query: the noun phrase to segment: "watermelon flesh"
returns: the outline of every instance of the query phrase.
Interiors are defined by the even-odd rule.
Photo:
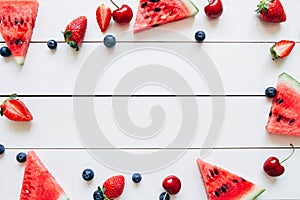
[[[247,200],[256,198],[266,190],[260,187],[249,181],[243,178],[224,169],[206,162],[202,160],[198,159],[197,162],[202,178],[206,190],[207,196],[209,200]]]
[[[20,200],[69,200],[65,193],[61,187],[47,169],[38,157],[34,151],[29,151],[27,155],[27,159],[25,169],[20,197]]]
[[[198,8],[189,0],[140,0],[135,22],[134,27],[134,34],[144,30],[164,24],[184,19],[189,17],[194,16],[199,12]]]
[[[0,32],[8,47],[11,50],[12,54],[19,65],[23,65],[24,63],[31,39],[38,11],[39,4],[38,0],[0,0]]]
[[[273,100],[271,110],[269,114],[269,119],[266,126],[266,130],[270,133],[281,134],[295,136],[300,136],[300,83],[292,77],[286,73],[283,73],[279,76],[276,91],[276,95]]]

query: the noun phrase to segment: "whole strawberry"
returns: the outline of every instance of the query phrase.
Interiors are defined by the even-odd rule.
[[[120,175],[119,175],[108,178],[105,182],[104,182],[102,190],[103,194],[104,194],[105,200],[112,200],[117,198],[121,196],[123,192],[125,184],[125,180],[124,176]]]
[[[79,46],[82,42],[84,38],[86,32],[87,24],[87,18],[84,16],[80,16],[69,23],[63,33],[65,41],[68,44],[77,51],[79,50]]]
[[[0,113],[2,117],[3,115],[8,119],[14,121],[31,121],[33,118],[30,112],[24,103],[18,99],[16,94],[12,94],[11,96],[0,105]]]
[[[256,11],[261,19],[264,21],[274,23],[286,22],[286,14],[280,1],[281,0],[261,0],[259,4],[256,6],[258,7]]]

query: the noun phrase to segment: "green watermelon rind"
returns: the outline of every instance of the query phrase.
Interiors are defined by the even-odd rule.
[[[71,200],[65,195],[61,195],[63,196],[61,196],[56,200]]]
[[[257,186],[253,187],[253,189],[246,194],[245,194],[241,200],[251,200],[249,199],[253,200],[259,197],[262,193],[266,191],[266,189],[256,185]]]
[[[284,72],[280,74],[278,80],[278,85],[282,84],[283,83],[289,87],[290,87],[298,93],[300,94],[300,83],[298,81],[288,74]]]
[[[182,1],[186,6],[189,10],[190,12],[190,16],[195,16],[199,11],[199,10],[195,4],[190,0],[182,0]]]

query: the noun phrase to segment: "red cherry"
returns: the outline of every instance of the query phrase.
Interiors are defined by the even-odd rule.
[[[209,18],[217,18],[221,16],[223,12],[223,6],[221,0],[208,0],[209,2],[209,4],[205,6],[204,10],[206,14]]]
[[[294,146],[291,143],[290,145],[292,146],[293,150],[291,154],[285,159],[281,162],[275,157],[269,157],[264,163],[263,168],[266,173],[270,176],[272,177],[276,177],[282,175],[284,173],[285,169],[281,164],[290,158],[293,154],[295,150]]]
[[[172,195],[176,195],[180,191],[181,187],[181,182],[179,178],[173,175],[170,175],[168,176],[163,180],[162,185],[165,190],[170,194]]]
[[[117,9],[113,11],[112,16],[113,16],[113,20],[117,23],[122,25],[129,24],[133,17],[133,12],[131,8],[127,5],[125,4],[120,7],[115,4],[112,0],[110,0],[117,8]]]
[[[285,169],[281,164],[277,158],[275,157],[269,157],[265,162],[263,166],[264,171],[270,176],[275,177],[282,175],[284,173]]]

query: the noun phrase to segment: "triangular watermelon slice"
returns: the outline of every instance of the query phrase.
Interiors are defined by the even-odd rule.
[[[20,200],[69,200],[65,193],[61,187],[47,169],[38,157],[34,151],[28,151],[24,174],[22,188],[20,196]]]
[[[207,196],[209,200],[248,200],[257,198],[261,194],[266,190],[260,187],[249,181],[220,167],[207,163],[202,160],[198,159],[197,162],[202,178],[204,184],[206,189]]]
[[[196,15],[199,11],[197,7],[189,0],[140,0],[135,22],[134,27],[134,33],[136,33],[148,29],[152,27],[156,27],[160,25],[180,20]]]
[[[283,73],[279,76],[276,91],[276,95],[273,99],[271,110],[269,114],[269,118],[268,122],[266,126],[266,130],[270,133],[281,134],[295,136],[300,136],[300,83],[291,76],[286,73]]]
[[[0,0],[0,32],[12,54],[16,60],[19,65],[23,65],[24,63],[27,52],[31,39],[38,11],[39,4],[38,0]]]

